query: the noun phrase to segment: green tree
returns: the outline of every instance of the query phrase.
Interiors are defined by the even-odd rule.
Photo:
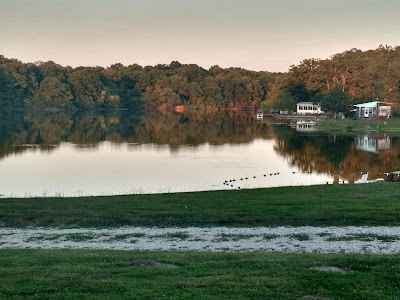
[[[60,108],[62,109],[71,108],[73,96],[69,87],[67,84],[63,84],[58,78],[52,77],[46,77],[41,83],[39,89],[32,99],[27,101],[27,105],[35,105],[36,107],[55,108]]]
[[[74,104],[79,108],[90,109],[100,107],[104,104],[106,95],[102,92],[106,89],[100,78],[98,71],[94,68],[76,68],[69,77],[70,82],[74,93]]]
[[[306,87],[304,83],[298,82],[288,87],[287,90],[296,100],[298,102],[309,102],[310,100],[310,94]]]
[[[289,92],[287,91],[283,91],[282,93],[278,95],[278,96],[274,101],[272,106],[274,109],[286,111],[295,111],[297,102],[295,97]]]
[[[135,80],[125,75],[121,80],[119,83],[119,93],[121,98],[120,105],[123,108],[131,108],[129,109],[137,108],[141,106],[140,95],[140,91],[136,88],[136,84]]]
[[[18,101],[14,101],[16,100],[18,91],[15,87],[13,82],[11,78],[8,76],[0,69],[0,110],[9,110],[18,107]]]
[[[351,105],[349,96],[338,86],[336,86],[336,87],[329,91],[322,97],[321,102],[321,109],[325,112],[333,112],[336,119],[336,113],[339,112],[347,112]]]
[[[62,66],[57,64],[52,61],[47,61],[49,62],[37,62],[37,67],[41,72],[41,73],[44,78],[49,77],[53,77],[58,79],[63,83],[65,83],[67,79],[67,70],[63,67]]]

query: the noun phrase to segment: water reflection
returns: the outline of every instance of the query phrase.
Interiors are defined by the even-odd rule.
[[[298,120],[296,123],[296,130],[299,132],[305,132],[305,133],[309,132],[313,132],[317,131],[317,128],[316,121],[312,121]]]
[[[294,130],[286,126],[274,126],[274,132],[276,135],[276,142],[275,150],[283,156],[288,158],[292,165],[299,167],[301,170],[310,172],[331,173],[340,168],[341,162],[349,155],[353,142],[353,138],[348,136],[334,136],[326,133],[314,131],[304,135],[303,132]]]
[[[315,124],[299,121],[295,126],[275,125],[271,119],[257,120],[256,114],[224,112],[210,114],[159,112],[140,114],[106,111],[107,112],[66,114],[56,113],[39,114],[18,112],[0,114],[0,177],[4,178],[0,184],[0,193],[19,195],[42,194],[46,191],[90,194],[144,192],[142,193],[261,187],[332,182],[335,175],[346,181],[354,174],[359,179],[361,172],[369,172],[369,179],[381,178],[383,173],[400,169],[399,159],[400,147],[397,137],[369,135],[333,135],[313,130]],[[228,185],[229,179],[235,181]]]
[[[10,154],[22,152],[31,147],[38,147],[42,150],[50,151],[63,142],[68,142],[83,147],[96,147],[100,142],[107,141],[118,143],[166,145],[172,152],[186,145],[197,146],[207,143],[212,145],[235,144],[249,143],[256,138],[268,138],[271,134],[267,125],[253,122],[254,116],[250,114],[226,112],[203,115],[192,113],[181,114],[177,113],[157,113],[137,114],[124,112],[80,113],[69,115],[58,113],[45,113],[39,114],[15,112],[0,115],[0,122],[1,133],[0,140],[0,159]]]
[[[390,150],[391,146],[391,140],[389,136],[388,135],[384,135],[378,136],[374,134],[361,134],[363,135],[358,135],[356,138],[356,148],[359,150],[367,151],[368,152],[377,153],[383,151]]]
[[[358,180],[363,172],[368,172],[370,180],[382,178],[384,173],[400,169],[400,145],[397,137],[391,137],[387,135],[378,136],[373,134],[352,135],[346,134],[342,135],[325,133],[316,131],[307,132],[292,130],[286,126],[278,126],[273,128],[277,142],[275,148],[276,151],[288,159],[291,165],[299,167],[304,172],[330,173],[333,177],[338,174],[340,181],[347,181],[355,175]]]

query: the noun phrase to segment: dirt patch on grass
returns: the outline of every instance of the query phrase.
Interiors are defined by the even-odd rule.
[[[321,297],[307,296],[303,296],[302,298],[298,298],[298,300],[332,300],[329,298]]]
[[[317,267],[312,267],[309,269],[325,272],[331,272],[344,274],[348,273],[348,272],[342,269],[332,266],[315,266]]]
[[[141,268],[177,268],[178,266],[179,265],[164,263],[151,260],[136,260],[134,261],[130,261],[129,264],[131,266]]]

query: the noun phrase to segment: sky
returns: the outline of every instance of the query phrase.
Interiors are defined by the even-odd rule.
[[[147,65],[168,64],[172,61],[197,64],[205,68],[215,65],[222,67],[239,67],[257,71],[286,72],[290,65],[298,65],[303,59],[314,58],[325,59],[334,54],[355,48],[363,50],[376,49],[379,45],[400,46],[400,0],[196,0],[0,0],[0,54],[8,58],[16,58],[24,62],[46,61],[51,60],[65,66],[109,66],[114,63]]]

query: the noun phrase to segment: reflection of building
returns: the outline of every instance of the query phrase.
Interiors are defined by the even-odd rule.
[[[296,123],[296,131],[301,132],[312,132],[317,131],[316,124],[316,122],[315,121],[311,121],[299,120]]]
[[[366,135],[361,135],[357,136],[356,141],[356,149],[369,152],[373,152],[375,153],[381,151],[389,150],[391,146],[391,142],[390,137],[385,135],[380,137],[367,135],[365,134]]]
[[[359,118],[383,117],[389,118],[391,115],[391,108],[390,103],[375,101],[371,102],[354,105],[356,108],[356,116]]]
[[[311,102],[300,102],[296,104],[297,108],[297,114],[303,115],[306,114],[320,114],[322,113],[320,105],[315,104]]]

